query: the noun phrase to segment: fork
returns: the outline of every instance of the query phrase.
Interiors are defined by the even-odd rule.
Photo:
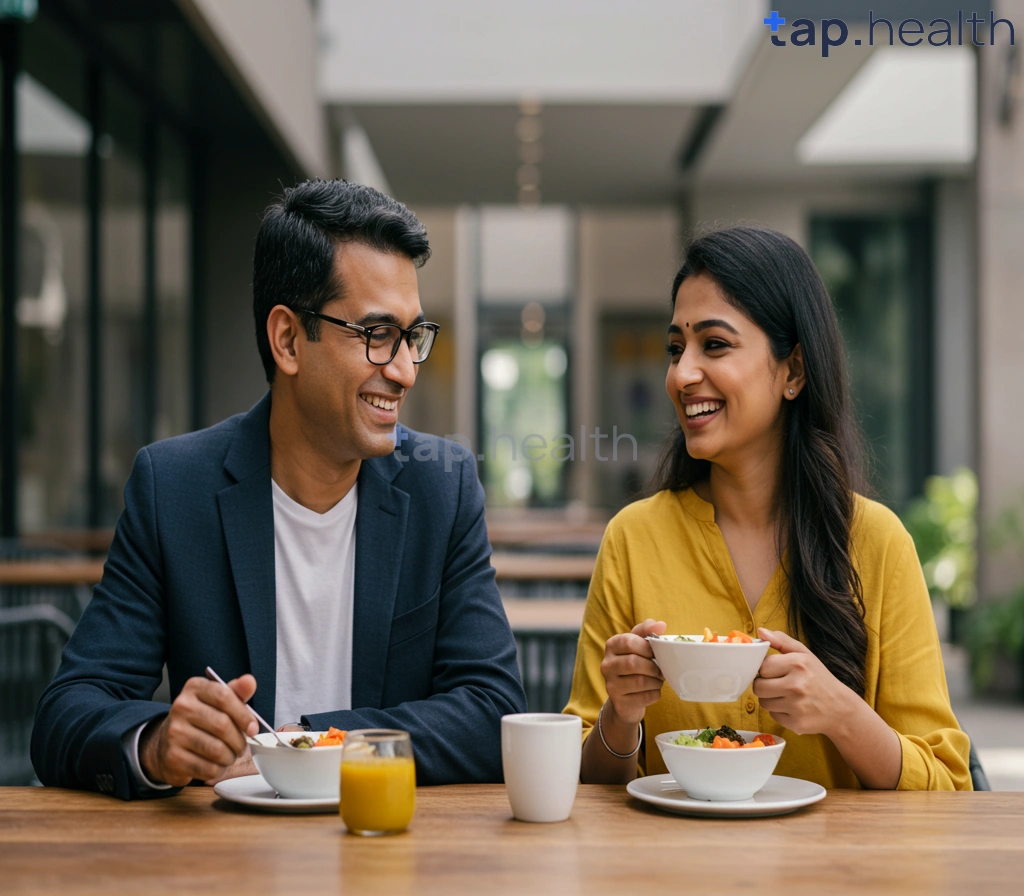
[[[259,723],[274,735],[279,744],[290,749],[300,749],[282,739],[278,732],[263,719],[250,705],[246,704]],[[208,677],[213,680],[223,685],[227,686],[226,682],[208,665],[205,670]]]

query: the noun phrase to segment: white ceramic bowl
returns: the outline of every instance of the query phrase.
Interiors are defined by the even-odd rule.
[[[259,733],[249,743],[254,762],[261,775],[285,799],[331,799],[340,800],[340,765],[343,746],[324,746],[307,749],[295,750],[278,745],[273,733]],[[291,732],[281,732],[281,737],[287,741],[308,734],[315,742],[322,732]]]
[[[677,745],[670,742],[681,733],[696,736],[697,730],[663,732],[655,738],[668,770],[676,782],[692,799],[714,801],[732,801],[749,799],[766,784],[777,764],[785,746],[785,741],[775,735],[775,745],[749,749],[716,749]],[[754,731],[737,731],[749,744],[759,732]]]
[[[657,663],[670,686],[682,700],[697,702],[734,702],[740,697],[753,680],[770,646],[767,641],[758,639],[750,644],[700,642],[701,636],[687,635],[682,637],[696,639],[683,641],[672,640],[677,636],[665,635],[648,637]]]

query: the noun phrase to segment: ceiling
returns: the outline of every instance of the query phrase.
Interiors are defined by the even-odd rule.
[[[424,204],[483,203],[509,203],[517,201],[516,173],[520,163],[516,124],[521,112],[515,104],[393,104],[389,105],[352,105],[338,112],[338,121],[354,119],[365,131],[394,194],[404,201]],[[538,115],[543,126],[540,192],[545,203],[643,204],[670,201],[676,194],[680,176],[679,159],[700,117],[701,107],[682,104],[566,104],[544,105]]]
[[[869,47],[864,25],[851,25],[849,41],[824,59],[816,48],[780,50],[764,39],[754,46],[727,100],[544,102],[539,117],[543,125],[540,191],[544,203],[643,205],[673,202],[687,191],[701,186],[766,187],[782,183],[814,184],[874,182],[964,174],[973,161],[933,158],[919,149],[940,143],[922,130],[922,117],[899,112],[900,90],[914,113],[937,96],[936,127],[951,104],[946,88],[927,89],[904,72],[869,105],[870,114],[843,138],[855,149],[866,140],[896,148],[871,155],[836,152],[829,158],[801,158],[801,141],[847,92],[878,48]],[[516,173],[520,163],[516,126],[521,110],[515,101],[379,102],[365,99],[331,106],[338,128],[354,121],[363,128],[392,191],[403,200],[420,204],[513,203],[517,200]],[[945,51],[885,50],[926,66],[944,60],[955,67],[956,55]],[[682,159],[695,146],[700,147],[693,164],[684,170]],[[913,134],[884,134],[885,128],[921,131]],[[974,114],[969,108],[961,118],[971,126]]]
[[[807,164],[801,161],[800,142],[851,84],[876,52],[891,54],[893,50],[868,47],[866,28],[852,25],[847,45],[834,49],[826,61],[812,48],[779,50],[766,41],[760,45],[694,168],[693,181],[699,184],[768,186],[773,182],[829,183],[887,179],[907,179],[963,173],[970,166],[968,161],[954,162],[932,159],[921,153],[876,162]],[[959,69],[959,54],[926,49],[894,51],[923,64],[938,59]],[[865,128],[879,129],[884,110],[880,106],[862,122]],[[921,121],[906,115],[903,121],[885,123],[887,127],[919,128]],[[906,88],[907,84],[888,85],[893,95]],[[927,91],[921,88],[915,102],[927,102]],[[948,106],[952,99],[939,97],[940,103]],[[860,46],[851,43],[857,36],[863,40]],[[896,77],[906,81],[906,76],[897,72]]]

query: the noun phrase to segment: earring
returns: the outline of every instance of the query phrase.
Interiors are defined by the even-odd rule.
[[[789,389],[789,393],[791,396],[795,394],[795,392],[793,388]]]

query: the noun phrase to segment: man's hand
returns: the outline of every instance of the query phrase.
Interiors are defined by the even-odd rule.
[[[209,786],[213,786],[224,780],[237,777],[260,774],[255,765],[248,745],[246,745],[245,752],[217,778],[204,781]],[[290,732],[304,732],[302,726],[294,724],[286,724],[277,729],[279,733]]]
[[[153,781],[183,787],[193,779],[211,781],[249,772],[224,773],[234,768],[237,761],[249,758],[244,734],[254,735],[259,731],[258,724],[245,704],[256,691],[256,681],[252,675],[246,674],[224,685],[199,677],[189,679],[171,707],[170,713],[158,724],[147,726],[140,739],[139,756],[143,771]]]
[[[218,777],[204,781],[206,785],[213,786],[227,779],[243,776],[260,774],[256,767],[252,758],[250,748],[246,746],[244,753],[240,756],[226,769]]]

